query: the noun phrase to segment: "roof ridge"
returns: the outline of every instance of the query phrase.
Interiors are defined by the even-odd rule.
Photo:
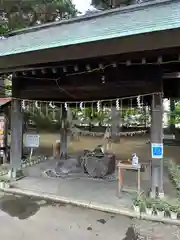
[[[114,14],[121,13],[132,12],[147,8],[153,7],[155,5],[162,5],[171,4],[171,3],[180,1],[180,0],[150,0],[150,1],[138,4],[133,4],[128,6],[116,8],[116,9],[107,10],[99,12],[92,13],[92,15],[84,15],[80,16],[70,19],[66,20],[62,20],[50,23],[42,24],[35,26],[26,28],[19,30],[13,31],[6,34],[6,37],[11,37],[11,36],[23,34],[31,32],[35,32],[39,30],[44,29],[51,27],[61,26],[61,25],[74,23],[83,21],[87,21],[89,20],[98,18]]]

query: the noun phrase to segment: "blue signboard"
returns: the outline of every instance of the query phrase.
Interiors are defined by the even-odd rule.
[[[160,159],[163,158],[163,144],[162,143],[158,144],[156,143],[152,143],[151,146],[151,152],[152,158]]]

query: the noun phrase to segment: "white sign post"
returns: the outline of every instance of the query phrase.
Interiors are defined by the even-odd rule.
[[[34,148],[38,148],[40,144],[40,136],[36,134],[29,134],[31,135],[26,135],[25,144],[25,146],[31,149],[30,152],[30,160],[31,160],[33,153]]]
[[[152,143],[151,146],[151,155],[153,159],[162,159],[163,157],[163,144],[161,143]]]

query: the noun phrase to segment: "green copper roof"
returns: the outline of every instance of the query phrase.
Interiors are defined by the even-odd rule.
[[[73,20],[50,24],[29,29],[23,31],[19,31],[6,39],[0,39],[0,57],[3,56],[20,53],[45,49],[89,42],[102,40],[106,39],[126,37],[128,36],[145,33],[170,29],[179,28],[180,26],[180,1],[175,0],[173,1],[166,1],[154,2],[122,8],[117,10],[95,14],[94,16],[82,17]]]

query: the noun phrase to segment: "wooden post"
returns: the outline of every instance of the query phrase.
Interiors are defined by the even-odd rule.
[[[122,195],[123,181],[123,168],[122,170],[119,166],[118,168],[118,197],[121,197]]]
[[[21,109],[21,101],[15,99],[11,101],[11,147],[10,156],[11,172],[11,176],[12,178],[16,178],[17,169],[18,171],[21,167],[22,149],[22,121],[23,121]]]
[[[160,144],[163,143],[163,107],[162,94],[154,94],[152,98],[152,103],[151,122],[151,144],[154,143]],[[156,190],[158,190],[158,194],[161,194],[161,197],[164,193],[163,188],[163,159],[153,159],[152,157],[151,178],[151,195],[152,197],[156,197]]]
[[[68,128],[67,123],[67,112],[65,108],[64,107],[63,105],[62,108],[62,116],[61,131],[61,144],[60,155],[60,159],[66,159],[67,157],[67,133],[68,129],[67,126]]]
[[[111,138],[112,136],[112,141],[115,142],[119,142],[119,130],[118,126],[119,122],[119,115],[115,107],[112,107],[111,111],[112,125],[112,134]]]
[[[172,134],[175,134],[175,102],[171,97],[170,102],[170,130]]]

